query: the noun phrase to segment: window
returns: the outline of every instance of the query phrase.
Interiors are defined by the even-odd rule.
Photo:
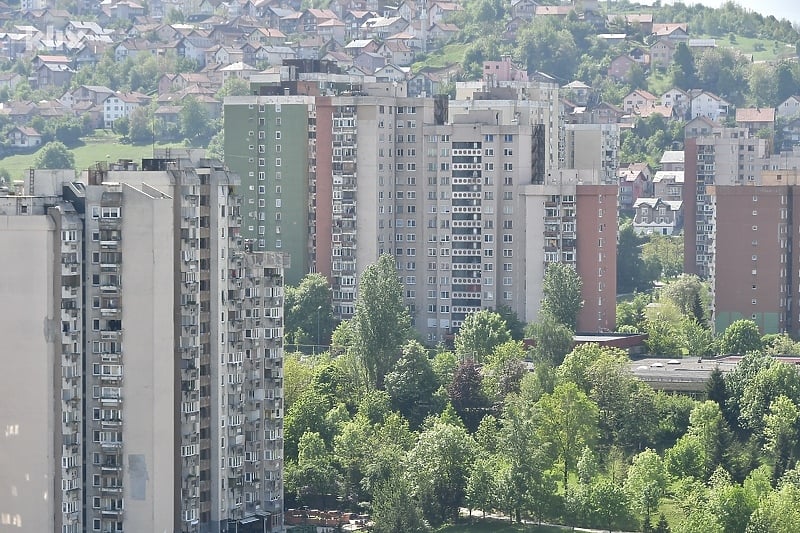
[[[275,138],[276,140],[280,140],[281,138],[281,131],[276,131],[275,134]]]
[[[503,271],[504,271],[508,272],[513,271],[513,264],[511,263],[504,263],[503,266]]]

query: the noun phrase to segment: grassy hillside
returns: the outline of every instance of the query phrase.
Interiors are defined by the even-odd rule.
[[[85,169],[99,161],[116,161],[120,159],[131,159],[135,161],[152,156],[152,144],[140,145],[124,144],[119,142],[119,136],[98,132],[95,136],[83,138],[83,145],[76,147],[72,150],[75,157],[76,167],[79,170]],[[20,179],[26,170],[33,167],[36,157],[35,153],[21,154],[0,158],[0,168],[9,171],[12,179]],[[164,144],[156,143],[157,148],[183,146],[179,144]]]

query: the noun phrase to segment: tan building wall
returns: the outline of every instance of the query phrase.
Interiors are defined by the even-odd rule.
[[[175,342],[173,331],[173,279],[174,273],[172,199],[155,197],[123,184],[123,208],[122,245],[124,280],[122,299],[125,335],[124,356],[124,386],[125,394],[123,406],[125,474],[125,528],[134,531],[163,531],[172,529],[177,511],[174,504],[175,463],[173,433],[177,411],[172,397],[176,382],[173,357]]]
[[[2,216],[0,222],[0,270],[3,274],[0,283],[0,330],[3,340],[0,352],[4,370],[0,374],[0,387],[3,391],[4,401],[0,403],[0,515],[0,531],[28,531],[45,532],[54,531],[56,510],[51,508],[55,495],[57,451],[54,442],[58,422],[56,402],[60,403],[60,389],[54,388],[55,380],[60,379],[54,372],[60,346],[60,321],[55,314],[54,266],[61,262],[54,257],[55,226],[50,217],[42,215],[22,216]]]

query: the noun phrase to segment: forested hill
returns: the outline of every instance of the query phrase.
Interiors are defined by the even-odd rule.
[[[723,96],[736,105],[777,105],[781,96],[798,92],[800,69],[796,62],[781,62],[796,57],[800,35],[788,20],[780,20],[747,11],[731,2],[720,8],[680,4],[656,7],[642,6],[625,1],[615,2],[609,7],[601,3],[601,13],[596,17],[582,17],[577,10],[564,17],[536,15],[531,22],[512,24],[512,0],[465,0],[463,10],[454,15],[452,21],[462,29],[457,41],[438,53],[423,59],[417,66],[442,63],[443,59],[462,60],[465,80],[479,78],[483,60],[498,60],[503,55],[509,55],[528,70],[545,72],[565,83],[577,79],[599,90],[604,101],[618,104],[631,89],[640,88],[659,94],[675,85],[685,89],[704,89]],[[715,39],[716,48],[691,54],[683,63],[663,71],[635,68],[625,83],[613,82],[606,72],[613,58],[637,48],[647,50],[656,39],[639,25],[626,23],[625,14],[652,13],[655,23],[686,23],[690,38]],[[602,38],[602,34],[623,34],[627,35],[623,42]],[[782,90],[776,86],[775,80],[785,85]],[[553,1],[538,4],[558,4]]]

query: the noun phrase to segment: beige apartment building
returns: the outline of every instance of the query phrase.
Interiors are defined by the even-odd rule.
[[[21,345],[23,366],[41,385],[20,395],[40,404],[38,414],[21,422],[14,406],[1,414],[6,427],[21,423],[30,449],[47,445],[49,461],[14,461],[0,476],[13,492],[26,486],[17,478],[32,479],[44,488],[41,502],[25,497],[5,512],[40,531],[232,531],[240,520],[259,520],[268,531],[282,529],[282,276],[286,258],[277,253],[254,253],[240,234],[242,201],[233,193],[239,178],[194,152],[161,153],[139,165],[129,162],[90,169],[80,180],[55,173],[32,173],[19,195],[0,198],[5,222],[0,228],[6,271],[21,283],[1,287],[4,301],[20,298],[19,287],[33,287],[38,304],[20,306],[15,313],[19,327],[9,328],[4,336]],[[37,231],[27,230],[43,257],[23,262],[10,261],[34,250],[21,231],[29,226]],[[16,440],[5,440],[2,457],[19,457]],[[11,390],[24,388],[12,382]]]
[[[558,85],[534,81],[491,85],[479,84],[458,85],[459,99],[406,97],[401,85],[367,84],[329,95],[297,96],[290,85],[270,89],[277,95],[229,98],[225,101],[226,163],[243,177],[243,197],[250,215],[259,217],[250,228],[257,240],[292,247],[293,280],[312,270],[329,278],[336,314],[343,319],[353,315],[359,274],[383,253],[394,255],[416,329],[432,344],[452,337],[468,314],[483,308],[511,307],[525,321],[535,320],[541,298],[541,280],[546,262],[568,261],[583,274],[587,308],[578,327],[591,331],[614,328],[616,201],[606,196],[612,188],[616,196],[615,170],[618,140],[616,127],[598,125],[572,128],[568,134],[558,113]],[[574,176],[564,222],[566,237],[555,245],[544,229],[545,212],[534,208],[528,187],[557,181],[565,172]],[[587,205],[603,201],[605,235],[596,238],[598,211],[595,206],[576,211],[578,197]],[[287,146],[306,151],[306,156],[287,157]],[[580,221],[594,221],[581,229],[591,238],[575,237]],[[531,231],[530,217],[540,217],[541,232]],[[541,192],[539,202],[560,193]],[[297,231],[297,236],[289,240],[286,231]],[[602,286],[603,299],[595,293]]]

